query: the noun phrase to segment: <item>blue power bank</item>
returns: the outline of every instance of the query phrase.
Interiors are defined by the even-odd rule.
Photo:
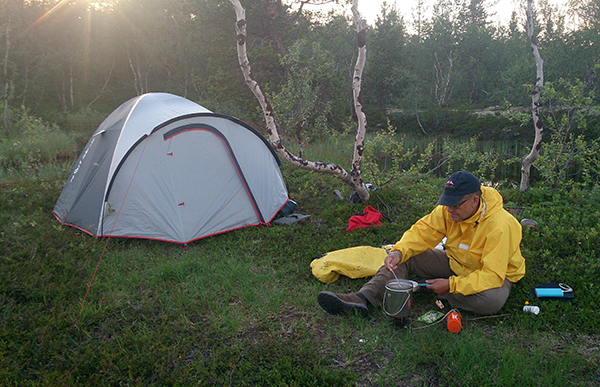
[[[535,290],[537,297],[564,297],[564,294],[562,289],[558,288],[536,288]]]

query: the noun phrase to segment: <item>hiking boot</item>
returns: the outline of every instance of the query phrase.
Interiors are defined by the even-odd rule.
[[[368,314],[368,310],[367,303],[360,298],[355,293],[337,294],[327,291],[321,291],[317,297],[319,305],[329,314],[334,315],[345,315],[352,312],[357,313],[364,317]]]

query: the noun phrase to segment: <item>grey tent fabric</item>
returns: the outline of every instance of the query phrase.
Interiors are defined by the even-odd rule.
[[[151,239],[184,243],[239,228],[270,223],[289,198],[280,170],[280,163],[276,154],[263,137],[252,127],[232,117],[214,113],[186,99],[165,93],[150,93],[134,98],[117,108],[100,126],[89,140],[76,163],[55,206],[53,213],[62,224],[74,226],[94,236],[104,236]]]

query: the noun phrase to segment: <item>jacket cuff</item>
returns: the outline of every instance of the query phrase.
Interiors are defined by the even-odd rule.
[[[448,278],[449,282],[449,292],[452,293],[456,293],[457,283],[456,284],[457,279],[456,276],[451,276]]]

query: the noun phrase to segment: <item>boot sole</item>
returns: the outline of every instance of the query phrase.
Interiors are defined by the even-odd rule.
[[[368,316],[368,308],[365,304],[346,302],[342,300],[334,293],[326,291],[323,291],[318,294],[317,300],[318,299],[319,306],[329,314],[334,315],[346,315],[352,313],[356,313],[364,317]]]

